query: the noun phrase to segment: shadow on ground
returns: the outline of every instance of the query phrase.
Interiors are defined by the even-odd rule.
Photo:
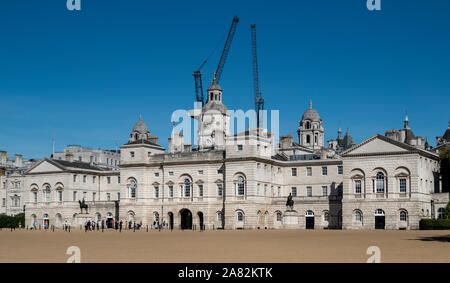
[[[445,235],[447,236],[437,236],[421,237],[414,239],[410,239],[413,240],[417,240],[429,242],[435,241],[438,242],[450,242],[450,235]]]

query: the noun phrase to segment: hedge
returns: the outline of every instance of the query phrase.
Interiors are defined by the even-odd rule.
[[[421,219],[419,224],[420,230],[450,230],[450,219]]]
[[[13,216],[9,216],[2,214],[0,216],[0,228],[17,228],[19,227],[19,223],[21,223],[22,227],[24,227],[25,219],[25,214],[23,213]]]

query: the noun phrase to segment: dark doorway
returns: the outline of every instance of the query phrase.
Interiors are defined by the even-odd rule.
[[[203,214],[202,212],[198,212],[199,222],[200,230],[204,230],[204,219]]]
[[[169,219],[169,229],[172,230],[173,230],[174,224],[174,222],[173,213],[171,212],[168,213]]]
[[[183,230],[188,229],[192,229],[192,215],[191,211],[187,209],[184,209],[180,211],[181,221],[181,229]]]
[[[385,216],[375,216],[375,229],[385,229]]]
[[[306,229],[314,229],[314,216],[307,216],[306,219]]]
[[[112,229],[113,227],[113,219],[111,218],[107,218],[106,222],[106,226],[108,229]]]

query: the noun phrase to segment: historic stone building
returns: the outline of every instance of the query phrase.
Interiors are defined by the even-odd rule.
[[[310,106],[301,117],[297,143],[291,135],[283,135],[276,146],[273,134],[264,129],[252,129],[236,134],[229,133],[230,116],[224,104],[220,86],[214,80],[208,91],[208,102],[191,116],[199,121],[198,146],[185,145],[182,133],[175,133],[170,137],[167,150],[158,144],[158,138],[151,135],[141,117],[130,133],[128,142],[120,147],[120,170],[116,171],[73,160],[73,156],[68,152],[63,160],[45,159],[25,172],[26,216],[27,225],[54,224],[59,227],[64,221],[80,226],[87,219],[111,221],[124,220],[151,226],[155,223],[164,224],[166,228],[185,229],[204,227],[208,229],[387,229],[417,229],[421,218],[438,217],[449,199],[449,193],[443,193],[438,180],[439,169],[437,153],[421,149],[420,141],[408,143],[403,141],[413,141],[406,126],[406,136],[399,134],[400,140],[376,135],[356,145],[348,133],[343,139],[340,133],[332,146],[324,147],[324,130],[319,113]],[[79,201],[84,199],[90,208],[88,213],[80,213]],[[292,210],[286,207],[286,199],[290,193],[295,203]]]

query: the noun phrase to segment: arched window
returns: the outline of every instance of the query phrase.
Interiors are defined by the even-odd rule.
[[[237,186],[237,195],[242,196],[245,194],[245,182],[244,177],[240,176],[238,177]]]
[[[38,201],[38,193],[37,189],[32,189],[32,199],[34,203],[37,203]]]
[[[311,127],[311,125],[309,121],[307,121],[306,124],[306,129],[310,129]]]
[[[305,216],[310,217],[314,216],[314,212],[310,210],[308,210],[305,215]]]
[[[244,214],[243,213],[239,211],[237,214],[237,221],[243,221],[244,219]]]
[[[405,211],[400,211],[400,221],[405,222],[407,221],[407,212]]]
[[[137,185],[135,180],[131,180],[130,183],[129,188],[129,192],[130,198],[136,198]]]
[[[184,196],[186,197],[190,197],[191,195],[191,183],[189,179],[185,179],[184,184]]]
[[[445,209],[443,208],[439,208],[438,211],[438,219],[444,219],[445,217]]]
[[[276,215],[276,220],[279,222],[283,221],[282,220],[282,213],[281,212],[277,212]]]
[[[44,196],[43,198],[45,202],[50,202],[50,197],[51,191],[50,186],[46,185],[48,186],[45,186],[45,188],[43,192],[43,196]]]
[[[378,172],[376,176],[376,192],[379,193],[384,193],[385,189],[385,178],[383,173],[382,172]]]
[[[358,210],[359,211],[355,211],[354,216],[355,222],[360,223],[361,223],[363,218],[362,213],[362,212]]]

